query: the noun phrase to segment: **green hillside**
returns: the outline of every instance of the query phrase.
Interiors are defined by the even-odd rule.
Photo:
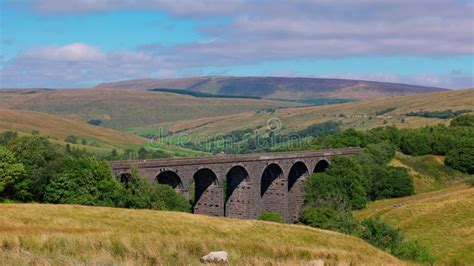
[[[384,200],[371,203],[367,208],[356,213],[359,218],[374,217],[379,217],[386,222],[401,229],[409,239],[419,240],[421,244],[425,245],[436,257],[436,262],[442,265],[470,265],[474,264],[474,188],[461,183],[460,185],[428,193],[424,193],[404,198]]]

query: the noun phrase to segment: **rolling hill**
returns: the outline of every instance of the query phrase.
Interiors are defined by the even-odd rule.
[[[98,119],[102,121],[104,126],[119,129],[182,120],[233,114],[260,109],[301,106],[302,104],[264,100],[244,99],[229,99],[199,98],[191,96],[160,92],[150,92],[138,89],[123,90],[113,89],[64,89],[60,90],[30,89],[19,89],[17,90],[0,90],[0,108],[21,109],[48,113],[85,121],[92,119]]]
[[[89,145],[82,145],[78,144],[72,146],[83,147],[92,150],[100,151],[105,149],[109,151],[113,148],[124,148],[143,145],[146,141],[145,139],[132,134],[123,133],[115,130],[91,125],[84,122],[69,119],[62,117],[44,113],[21,110],[4,109],[0,109],[0,132],[5,131],[16,131],[20,133],[29,134],[36,130],[40,135],[46,136],[61,143],[67,136],[72,135],[76,136],[87,141]]]
[[[183,213],[157,211],[63,205],[31,204],[0,204],[0,264],[29,265],[54,265],[77,264],[106,265],[200,265],[199,258],[211,251],[224,250],[229,252],[229,265],[304,265],[315,259],[321,259],[330,265],[403,265],[407,264],[357,238],[343,234],[296,225],[276,224],[278,223],[209,217]]]
[[[378,217],[393,226],[400,228],[405,234],[407,238],[418,240],[422,244],[429,248],[432,253],[436,256],[436,262],[442,265],[474,265],[474,188],[464,184],[460,184],[452,187],[428,193],[424,193],[408,197],[378,201],[369,204],[367,208],[356,213],[359,218],[372,217]]]
[[[184,89],[188,90],[221,95],[246,96],[260,97],[270,99],[297,99],[320,98],[333,98],[366,99],[422,93],[443,91],[445,89],[394,83],[378,82],[357,80],[289,77],[237,77],[212,76],[208,77],[200,77],[173,79],[149,79],[131,80],[98,84],[97,88],[138,89],[169,88],[167,89]]]
[[[339,104],[280,109],[268,112],[249,112],[233,115],[215,117],[173,122],[154,126],[155,127],[161,126],[172,132],[194,136],[209,136],[246,128],[254,130],[267,131],[267,122],[277,122],[281,128],[279,132],[288,133],[306,128],[311,125],[331,120],[341,122],[344,128],[351,127],[364,130],[383,125],[395,125],[402,128],[411,127],[419,127],[441,123],[445,124],[449,123],[449,119],[429,118],[414,116],[406,116],[408,112],[423,110],[428,111],[461,110],[470,109],[474,111],[473,101],[474,97],[474,89],[452,91],[393,97],[372,100],[368,100]],[[148,127],[141,127],[134,130],[136,132],[146,131]]]

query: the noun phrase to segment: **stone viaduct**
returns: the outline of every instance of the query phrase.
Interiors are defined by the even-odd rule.
[[[306,152],[285,152],[239,155],[220,155],[212,157],[160,159],[125,161],[110,161],[113,173],[120,181],[124,182],[129,178],[132,165],[136,165],[139,175],[147,178],[148,182],[156,182],[169,185],[185,197],[193,199],[193,209],[194,213],[216,216],[221,216],[245,219],[256,219],[262,212],[269,211],[278,213],[289,222],[296,222],[303,203],[303,182],[311,173],[324,171],[331,161],[331,157],[356,154],[360,152],[360,148],[346,148]]]

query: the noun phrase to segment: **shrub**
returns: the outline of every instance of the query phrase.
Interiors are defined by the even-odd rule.
[[[63,140],[68,143],[77,144],[79,139],[78,137],[73,135],[70,135],[68,136]]]
[[[451,120],[450,125],[452,127],[461,126],[470,127],[474,127],[474,115],[460,115],[462,116],[455,117],[455,118]]]
[[[16,132],[11,131],[7,131],[0,134],[0,145],[6,145],[16,138],[18,137],[18,133]]]
[[[323,207],[311,207],[304,209],[300,217],[299,221],[304,224],[314,227],[324,229],[336,231],[348,234],[355,234],[358,229],[358,221],[352,216],[351,212],[347,211],[339,211],[331,208]]]
[[[269,221],[280,223],[285,223],[285,222],[284,218],[280,215],[276,213],[272,212],[263,212],[263,213],[259,215],[258,220]]]
[[[93,125],[98,126],[102,124],[102,120],[98,119],[91,119],[87,121],[87,123]]]
[[[363,219],[361,223],[362,227],[361,238],[365,240],[371,244],[385,251],[389,252],[393,254],[400,244],[402,239],[402,235],[399,230],[387,224],[376,218]]]
[[[470,175],[472,176],[469,176],[467,180],[467,184],[473,187],[474,187],[474,175]]]
[[[435,258],[426,247],[422,246],[418,241],[404,241],[395,249],[394,255],[399,258],[416,262],[421,263],[426,263],[431,265],[435,262]]]

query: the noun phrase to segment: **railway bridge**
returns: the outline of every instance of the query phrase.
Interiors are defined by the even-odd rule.
[[[256,219],[262,212],[271,211],[279,214],[289,222],[296,222],[303,203],[303,184],[306,178],[313,173],[323,171],[329,166],[332,157],[337,156],[353,155],[360,152],[360,148],[345,148],[303,152],[283,152],[237,155],[220,155],[212,157],[181,158],[141,160],[110,161],[113,173],[121,182],[130,178],[131,168],[134,164],[138,169],[139,176],[147,178],[148,182],[156,182],[168,185],[172,187],[186,198],[192,199],[194,213],[215,216],[221,216],[245,219]]]

